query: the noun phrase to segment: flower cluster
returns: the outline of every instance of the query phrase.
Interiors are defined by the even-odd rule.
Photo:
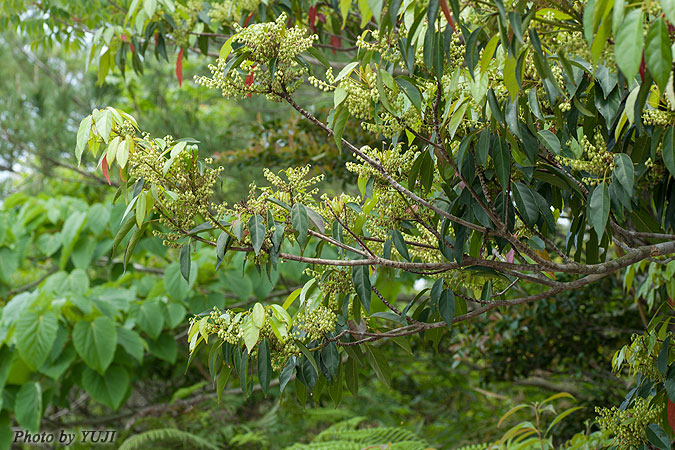
[[[597,132],[594,137],[594,143],[592,143],[586,135],[582,136],[578,144],[580,148],[581,157],[577,158],[571,158],[563,156],[556,156],[557,161],[562,164],[568,166],[573,170],[582,172],[586,172],[592,176],[583,177],[582,182],[592,185],[598,184],[611,174],[615,166],[614,161],[614,154],[607,150],[606,144],[601,133]],[[570,146],[576,145],[576,141],[571,140],[567,144]]]
[[[216,65],[208,65],[213,77],[195,76],[196,82],[207,87],[220,89],[225,97],[243,97],[254,94],[264,94],[272,101],[280,101],[282,93],[293,93],[302,82],[302,77],[308,70],[296,60],[297,55],[310,48],[318,37],[314,35],[309,35],[305,29],[296,26],[291,28],[286,27],[287,16],[284,12],[274,22],[260,23],[243,28],[235,23],[234,26],[236,33],[233,41],[243,44],[236,52],[237,56],[246,55],[238,67],[228,67],[228,61],[219,58]]]
[[[662,410],[663,405],[652,405],[649,399],[637,398],[634,400],[632,408],[622,410],[614,406],[610,409],[596,407],[597,421],[602,429],[607,431],[616,436],[616,442],[619,449],[630,449],[641,445],[647,442],[645,431],[649,424],[657,422]]]
[[[221,3],[216,3],[211,5],[211,8],[208,14],[211,23],[225,26],[237,23],[237,19],[245,13],[249,13],[257,10],[262,0],[225,0]]]
[[[321,305],[311,311],[306,311],[299,313],[295,320],[295,325],[297,329],[296,336],[300,337],[304,335],[309,341],[322,340],[327,333],[335,331],[337,320],[335,313],[325,306]]]

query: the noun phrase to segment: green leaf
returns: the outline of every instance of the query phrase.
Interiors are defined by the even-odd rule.
[[[615,48],[615,56],[617,64],[629,82],[634,79],[638,72],[642,59],[642,49],[644,39],[642,25],[643,20],[641,8],[637,8],[628,12],[618,30],[617,29]]]
[[[297,203],[292,206],[291,212],[291,222],[294,228],[298,232],[297,240],[301,247],[304,247],[307,240],[309,222],[308,217],[307,209],[302,203]]]
[[[320,374],[318,366],[314,357],[307,347],[300,341],[296,339],[295,338],[294,342],[296,346],[300,349],[303,354],[315,370],[317,374]]]
[[[365,345],[365,349],[369,363],[375,372],[377,378],[389,388],[391,385],[391,370],[388,362],[385,356],[380,350],[373,346]]]
[[[661,6],[668,20],[671,24],[675,24],[675,0],[661,0]]]
[[[223,367],[218,376],[217,381],[217,388],[218,402],[220,405],[222,394],[226,386],[232,371],[232,367],[228,365]]]
[[[22,385],[15,397],[14,410],[16,420],[21,427],[35,433],[38,431],[42,414],[42,392],[41,385],[37,382],[29,382]]]
[[[311,55],[315,57],[326,69],[330,67],[330,63],[323,53],[315,47],[311,47],[306,50],[310,55]]]
[[[95,127],[99,135],[107,145],[109,141],[110,133],[112,129],[112,125],[113,119],[112,112],[108,110],[100,110],[94,120]]]
[[[669,127],[665,133],[662,145],[662,157],[667,168],[671,174],[671,175],[675,177],[675,150],[674,127]]]
[[[645,59],[647,68],[660,88],[661,92],[665,92],[666,85],[672,69],[672,56],[670,42],[667,25],[662,18],[657,18],[652,24],[647,34],[645,50]]]
[[[43,314],[39,314],[30,310],[25,310],[19,318],[16,324],[16,335],[17,349],[21,357],[31,368],[36,369],[40,368],[48,356],[56,338],[58,327],[58,318],[52,311]]]
[[[257,256],[262,247],[263,243],[265,239],[267,229],[266,228],[263,217],[258,214],[255,214],[249,219],[248,226],[251,240],[254,251]]]
[[[498,179],[504,191],[506,190],[510,176],[510,171],[511,157],[507,143],[503,139],[499,139],[497,143],[493,147],[493,158]]]
[[[645,429],[646,436],[650,443],[655,446],[661,450],[671,450],[671,441],[667,434],[659,425],[652,423]]]
[[[350,75],[353,70],[359,65],[359,64],[358,60],[357,62],[352,62],[346,65],[338,74],[335,78],[334,82],[337,82],[346,77]]]
[[[406,243],[403,236],[399,230],[392,230],[392,239],[395,247],[401,256],[408,261],[410,261],[410,257],[408,251]]]
[[[257,365],[258,369],[258,376],[262,390],[265,396],[267,396],[271,379],[272,372],[269,343],[267,339],[263,339],[258,347]]]
[[[525,184],[518,182],[512,183],[514,198],[517,206],[526,224],[533,227],[539,219],[539,208],[535,197],[532,191]]]
[[[616,179],[627,193],[632,193],[634,182],[634,169],[632,160],[627,154],[623,153],[615,154],[614,160],[615,168],[613,172]]]
[[[181,246],[180,257],[180,270],[181,274],[185,280],[185,281],[189,283],[189,279],[191,266],[191,254],[190,243]]]
[[[109,318],[105,316],[100,316],[91,322],[87,321],[83,321],[79,322],[74,326],[72,335],[74,347],[87,365],[102,374],[111,363],[114,356],[117,339],[117,331],[114,322]]]
[[[606,183],[602,181],[593,191],[588,202],[587,215],[589,224],[594,228],[599,239],[603,236],[609,215],[610,203],[609,190]]]
[[[412,103],[418,111],[422,112],[422,97],[417,87],[411,82],[405,78],[399,77],[395,79],[397,83],[403,90],[406,96],[410,99]]]
[[[222,46],[219,53],[219,59],[225,61],[229,55],[232,49],[232,44],[233,40],[236,35],[234,34],[228,38]]]
[[[86,146],[91,132],[91,128],[93,120],[91,114],[82,120],[79,126],[77,134],[76,155],[79,167],[81,162],[81,158]]]
[[[253,319],[252,315],[248,315],[244,321],[242,325],[243,339],[249,354],[250,354],[253,349],[256,345],[260,336],[260,327],[258,327]]]
[[[349,112],[347,108],[343,106],[338,109],[335,115],[334,125],[333,130],[335,143],[340,150],[342,147],[342,137],[345,126],[349,117]]]
[[[264,324],[265,320],[265,309],[261,303],[256,303],[253,308],[251,312],[252,319],[254,323],[257,328],[262,328]]]
[[[128,372],[122,367],[116,365],[111,367],[102,375],[93,370],[86,368],[82,374],[82,386],[91,396],[95,400],[115,410],[118,409],[125,397],[128,389],[130,380]]]
[[[367,312],[370,313],[371,285],[369,277],[369,265],[361,265],[359,266],[354,266],[352,272],[352,281],[357,294],[361,303]]]
[[[138,316],[136,320],[141,329],[147,333],[152,339],[157,339],[159,336],[164,326],[164,316],[161,305],[158,300],[154,299],[143,301],[139,307],[138,312]]]
[[[561,146],[559,140],[555,134],[549,130],[542,130],[537,133],[537,136],[542,145],[555,155],[559,155],[561,150]]]
[[[449,289],[445,289],[442,293],[439,300],[439,310],[441,317],[446,323],[450,327],[452,326],[452,322],[455,314],[455,298],[454,293]]]
[[[117,344],[121,346],[126,352],[140,362],[142,362],[144,353],[144,346],[143,341],[140,336],[136,332],[123,327],[117,327]]]

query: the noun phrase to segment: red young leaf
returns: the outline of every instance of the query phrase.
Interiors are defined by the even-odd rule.
[[[130,42],[127,37],[126,34],[122,34],[121,36],[121,40],[124,42],[129,44],[131,52],[135,52],[135,48],[133,44],[133,43]]]
[[[668,418],[668,422],[672,430],[675,432],[675,405],[672,401],[668,400],[667,414]]]
[[[107,155],[104,155],[102,161],[102,168],[103,174],[105,178],[109,185],[111,185],[111,182],[109,176],[107,159]]]
[[[507,262],[508,262],[512,264],[514,263],[514,249],[512,249],[507,253],[506,258]]]
[[[179,86],[182,86],[183,77],[182,68],[182,61],[183,53],[184,49],[182,47],[179,51],[178,56],[176,62],[176,74],[179,84]]]
[[[336,48],[340,48],[341,46],[341,38],[337,36],[331,36],[330,39],[330,45],[335,48],[332,49],[333,54],[336,55]]]
[[[254,15],[254,13],[251,13],[246,19],[243,26],[244,28],[248,26],[249,22],[250,22]]]
[[[312,31],[316,32],[315,24],[316,20],[316,15],[317,7],[313,6],[309,8],[308,19],[309,25]]]
[[[450,12],[449,6],[448,5],[447,0],[440,0],[440,5],[446,19],[453,31],[456,31],[456,28]]]
[[[247,86],[251,86],[252,85],[254,80],[253,77],[253,72],[250,72],[245,81],[245,83]],[[248,94],[249,98],[252,98],[252,94],[250,93]]]
[[[644,52],[643,51],[641,63],[639,71],[641,77],[641,81],[644,82],[645,73],[646,67]]]

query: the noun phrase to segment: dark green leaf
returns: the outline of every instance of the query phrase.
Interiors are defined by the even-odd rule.
[[[609,190],[606,183],[602,182],[594,189],[588,202],[587,212],[588,222],[594,229],[599,238],[603,236],[609,215],[610,203]]]
[[[361,303],[367,312],[370,313],[371,285],[369,275],[369,265],[360,265],[358,266],[354,266],[352,270],[352,279],[354,287]]]
[[[392,237],[393,243],[396,249],[402,257],[408,261],[410,261],[410,257],[408,252],[407,245],[401,232],[397,230],[392,230]]]
[[[191,266],[191,254],[190,247],[189,243],[182,246],[180,253],[180,270],[181,274],[185,280],[189,283],[189,279]]]
[[[270,351],[268,339],[263,339],[258,346],[258,355],[257,360],[258,376],[264,395],[267,396],[271,379],[272,371],[270,355]]]
[[[439,310],[441,317],[446,323],[451,328],[455,312],[455,298],[454,293],[449,289],[445,289],[442,293],[439,300]]]
[[[661,92],[665,92],[666,85],[672,69],[672,57],[670,41],[668,33],[668,28],[663,18],[657,18],[652,24],[647,34],[645,50],[645,59],[647,68],[660,88]]]
[[[258,214],[254,214],[249,220],[248,227],[253,248],[256,255],[258,254],[261,249],[266,236],[266,228],[263,217]]]
[[[507,188],[510,174],[511,155],[507,144],[503,139],[499,139],[493,147],[493,158],[498,179],[504,191]]]
[[[661,450],[671,450],[671,441],[667,434],[659,425],[652,423],[645,430],[647,438],[651,444],[655,446]]]
[[[671,175],[675,177],[675,143],[673,127],[669,127],[666,132],[664,136],[662,147],[662,156],[665,164]]]
[[[615,56],[617,64],[625,76],[628,81],[633,80],[637,74],[642,60],[642,49],[644,39],[642,25],[642,9],[636,8],[629,11],[626,15],[621,25],[617,30],[615,48]]]
[[[297,203],[292,206],[291,212],[291,222],[294,228],[298,232],[297,240],[301,247],[304,247],[305,243],[307,239],[309,223],[308,214],[306,207],[303,204]]]

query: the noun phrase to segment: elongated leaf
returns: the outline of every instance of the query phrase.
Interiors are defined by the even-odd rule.
[[[662,156],[665,164],[670,173],[675,177],[675,150],[674,127],[669,127],[664,136],[662,147]]]
[[[377,348],[372,346],[366,345],[365,348],[369,364],[370,364],[379,380],[385,384],[389,388],[391,385],[391,370],[388,361],[381,351]]]
[[[642,20],[642,11],[639,7],[628,12],[616,33],[615,54],[616,62],[628,81],[633,80],[637,74],[639,70],[642,58],[643,37]]]
[[[439,300],[439,312],[442,318],[450,328],[452,326],[452,322],[455,314],[455,298],[454,293],[449,289],[445,289],[442,293]]]
[[[392,239],[395,247],[401,256],[410,262],[410,257],[408,252],[407,245],[401,232],[397,230],[392,230]]]
[[[672,69],[672,56],[670,42],[667,25],[662,18],[659,18],[652,23],[647,35],[645,50],[645,59],[647,68],[654,79],[663,93],[664,91]]]
[[[249,219],[248,226],[251,240],[254,251],[257,256],[262,247],[263,243],[265,239],[267,229],[266,228],[263,217],[258,214],[255,214]]]
[[[561,146],[559,140],[555,134],[549,130],[542,130],[538,132],[537,136],[539,140],[549,151],[555,155],[559,155],[561,150]]]
[[[529,226],[533,226],[539,219],[539,208],[535,197],[532,191],[525,184],[518,182],[512,183],[514,198],[517,206],[524,220]]]
[[[602,181],[593,191],[588,202],[587,215],[589,224],[594,228],[599,239],[603,236],[609,215],[610,203],[609,189],[606,183]]]
[[[191,256],[190,243],[183,245],[180,252],[180,270],[181,274],[185,280],[189,283],[189,279],[191,266]]]
[[[500,139],[493,147],[493,154],[492,154],[498,179],[504,191],[507,189],[510,173],[511,158],[508,146],[503,139]]]
[[[91,114],[82,120],[79,127],[77,134],[76,155],[79,166],[81,162],[81,158],[86,146],[91,132],[91,128],[93,120]]]
[[[267,396],[271,379],[272,372],[269,343],[267,339],[263,339],[258,347],[257,365],[258,371],[258,375],[261,387],[265,396]]]
[[[614,172],[616,179],[621,185],[627,193],[632,193],[634,181],[634,167],[631,159],[626,153],[622,153],[615,155],[614,160],[615,167]]]
[[[301,247],[305,247],[304,246],[307,240],[308,229],[309,223],[308,215],[306,207],[303,204],[297,203],[291,208],[291,222],[294,228],[298,232],[297,240]]]
[[[659,425],[652,423],[645,430],[647,438],[651,444],[655,446],[661,450],[671,450],[671,441],[667,434]]]
[[[368,314],[370,312],[371,290],[371,285],[369,275],[369,266],[365,265],[361,265],[359,266],[354,266],[352,272],[352,281],[360,301]]]

